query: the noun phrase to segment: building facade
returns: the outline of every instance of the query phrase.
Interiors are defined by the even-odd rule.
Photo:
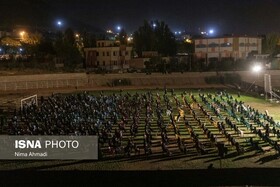
[[[93,69],[100,68],[110,70],[128,69],[129,67],[129,62],[131,59],[132,47],[127,46],[123,45],[117,45],[114,41],[108,40],[100,40],[99,42],[98,40],[95,48],[86,48],[84,49],[85,55],[85,64],[87,69]]]
[[[206,59],[213,58],[217,58],[219,61],[224,58],[232,58],[235,60],[240,59],[244,59],[249,56],[247,55],[250,53],[261,54],[262,44],[262,38],[258,37],[251,37],[243,36],[239,37],[234,36],[230,37],[208,38],[194,39],[195,45],[195,57],[199,59],[201,58]]]

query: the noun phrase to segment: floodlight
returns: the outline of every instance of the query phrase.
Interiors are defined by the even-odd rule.
[[[255,65],[252,67],[252,71],[256,73],[260,72],[262,70],[262,66],[260,65]]]

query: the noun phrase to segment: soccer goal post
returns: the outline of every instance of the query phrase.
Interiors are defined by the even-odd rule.
[[[21,110],[22,110],[24,105],[30,106],[36,104],[34,105],[38,106],[37,94],[21,99]]]
[[[271,83],[271,75],[267,74],[265,74],[264,77],[264,87],[266,98],[267,101],[267,93],[269,93],[272,98],[271,94],[272,90]]]

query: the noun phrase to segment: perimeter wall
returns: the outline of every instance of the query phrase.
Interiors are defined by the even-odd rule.
[[[136,87],[156,87],[180,87],[184,88],[193,87],[212,87],[204,81],[206,77],[220,76],[227,74],[239,74],[242,80],[249,83],[254,83],[255,85],[262,86],[264,85],[264,74],[271,74],[271,79],[272,87],[280,88],[280,70],[275,70],[273,71],[269,71],[258,73],[258,74],[247,71],[223,72],[205,72],[175,73],[169,74],[153,73],[149,75],[142,73],[109,74],[91,74],[81,73],[51,74],[29,75],[0,76],[0,91],[14,91],[35,89],[35,90],[55,88],[90,88],[92,89],[100,87],[115,87],[114,82],[119,81],[121,86],[121,81],[125,80],[129,82],[129,86]]]

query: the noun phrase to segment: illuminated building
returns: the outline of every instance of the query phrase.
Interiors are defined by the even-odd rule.
[[[236,60],[239,59],[244,59],[249,56],[247,55],[250,53],[261,54],[262,42],[262,38],[258,37],[238,36],[232,36],[228,37],[222,37],[208,38],[204,38],[194,39],[195,47],[195,55],[197,59],[205,58],[209,59],[210,58],[217,58],[219,61],[223,58],[232,58]]]
[[[121,45],[116,44],[115,41],[107,40],[98,40],[97,43],[96,47],[92,48],[86,48],[84,49],[85,53],[86,63],[86,68],[92,69],[96,68],[100,68],[108,70],[128,69],[129,68],[129,64],[128,63],[131,59],[131,57],[132,47]]]

